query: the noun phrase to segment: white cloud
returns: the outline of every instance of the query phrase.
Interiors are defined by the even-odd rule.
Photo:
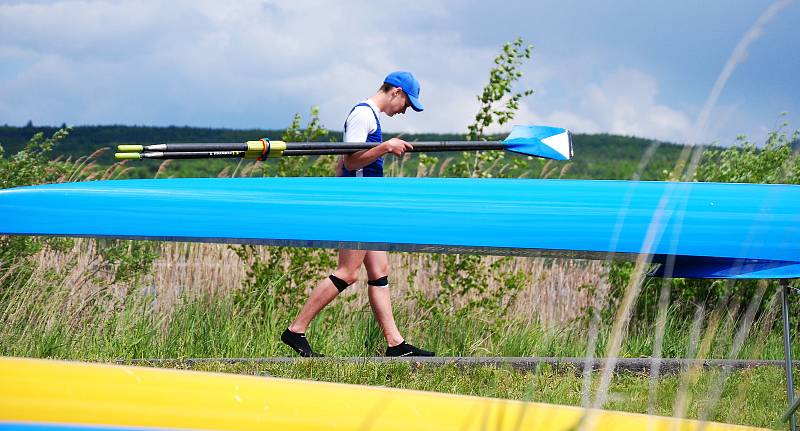
[[[401,68],[414,71],[423,83],[422,99],[428,108],[425,113],[387,121],[388,130],[463,130],[469,117],[468,108],[478,72],[485,70],[492,56],[489,50],[466,47],[457,34],[440,31],[429,32],[406,30],[420,17],[446,17],[447,11],[441,4],[410,5],[411,11],[404,17],[385,7],[357,1],[338,3],[335,7],[323,2],[263,2],[251,0],[227,3],[211,2],[66,1],[0,5],[0,61],[19,65],[17,73],[0,73],[0,115],[6,122],[21,123],[33,118],[36,123],[101,123],[184,124],[241,127],[280,127],[288,123],[294,112],[307,112],[310,105],[320,105],[324,123],[337,130],[351,105],[372,94],[388,71]],[[25,66],[19,57],[28,58]]]
[[[692,126],[692,120],[686,112],[659,103],[657,99],[659,88],[655,78],[636,69],[618,69],[610,74],[602,82],[585,85],[582,90],[569,96],[567,100],[550,100],[557,106],[569,105],[565,108],[557,108],[544,113],[531,108],[532,101],[528,100],[524,103],[520,112],[519,119],[529,118],[536,122],[564,127],[576,132],[589,133],[598,133],[605,132],[617,134],[641,136],[670,141],[684,142]],[[547,101],[536,100],[536,106],[547,105]]]
[[[31,118],[35,124],[166,124],[233,127],[284,127],[296,111],[305,115],[311,105],[319,105],[324,125],[338,130],[350,106],[373,93],[386,73],[395,69],[411,70],[420,78],[425,111],[383,120],[387,132],[465,132],[478,109],[477,93],[483,88],[499,43],[475,41],[476,28],[453,26],[455,9],[464,8],[446,0],[405,3],[403,14],[385,3],[354,0],[337,2],[240,0],[235,2],[201,1],[65,1],[0,3],[0,122],[22,124]],[[683,142],[692,124],[687,108],[668,105],[658,79],[635,67],[609,69],[607,55],[611,48],[593,56],[594,49],[576,49],[532,39],[536,47],[519,87],[536,89],[536,93],[522,102],[514,123],[562,125],[579,132],[609,132]],[[709,131],[719,131],[719,122],[710,124]],[[490,128],[490,132],[508,130],[508,126]],[[728,118],[741,118],[741,114],[728,113]]]

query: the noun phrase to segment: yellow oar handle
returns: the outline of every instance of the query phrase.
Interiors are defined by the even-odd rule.
[[[262,152],[264,148],[264,144],[265,143],[260,140],[256,140],[258,141],[246,141],[246,144],[248,148],[247,151],[250,152]]]
[[[141,154],[137,152],[124,152],[120,153],[115,153],[115,159],[126,160],[137,160],[141,159]],[[135,145],[131,145],[132,148]]]
[[[121,152],[141,152],[145,149],[143,145],[138,145],[124,144],[122,145],[118,145],[117,149]]]

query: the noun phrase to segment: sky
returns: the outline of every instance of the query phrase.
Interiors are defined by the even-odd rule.
[[[389,133],[465,132],[479,108],[477,96],[488,81],[489,71],[504,42],[520,37],[533,46],[533,56],[524,65],[516,90],[535,90],[522,103],[513,124],[535,124],[565,127],[577,133],[617,133],[674,142],[700,141],[730,145],[740,133],[762,142],[766,133],[788,120],[790,131],[800,127],[800,2],[788,0],[732,2],[728,0],[684,1],[501,1],[439,0],[396,2],[343,0],[334,2],[242,0],[236,1],[0,1],[0,124],[19,125],[97,125],[108,124],[276,129],[286,127],[296,112],[307,118],[310,106],[318,106],[323,125],[337,131],[353,105],[372,95],[390,70],[411,70],[420,81],[424,112],[382,118],[382,128]],[[700,116],[720,75],[729,77],[704,122]],[[511,126],[493,127],[497,133]]]

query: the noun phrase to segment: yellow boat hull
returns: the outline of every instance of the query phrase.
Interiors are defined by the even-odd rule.
[[[90,426],[94,429],[144,427],[213,430],[399,430],[569,430],[576,429],[611,430],[742,430],[754,428],[611,411],[587,410],[576,407],[375,387],[262,377],[113,365],[18,358],[0,358],[0,429],[5,424],[23,423]]]

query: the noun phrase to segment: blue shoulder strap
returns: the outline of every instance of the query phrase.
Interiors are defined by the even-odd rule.
[[[361,106],[365,106],[369,108],[372,112],[377,123],[379,128],[380,123],[377,115],[372,106],[365,102],[363,102],[354,106],[348,114],[348,118],[357,107]],[[343,130],[346,132],[347,130],[347,119],[344,124]]]

